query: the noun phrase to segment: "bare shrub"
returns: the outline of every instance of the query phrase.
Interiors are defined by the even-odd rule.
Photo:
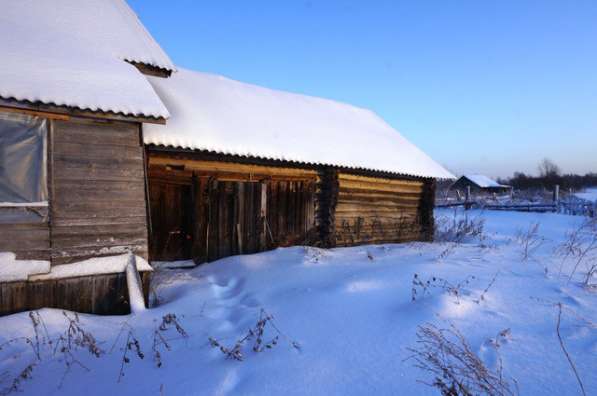
[[[416,273],[415,273],[412,280],[411,297],[411,301],[416,301],[417,298],[422,298],[427,294],[429,294],[431,289],[434,288],[439,289],[456,298],[456,303],[460,304],[463,288],[468,285],[471,281],[475,279],[475,276],[471,275],[466,277],[465,279],[458,283],[454,284],[442,278],[433,276],[426,281],[422,281]]]
[[[183,337],[187,338],[189,336],[188,335],[184,329],[180,324],[178,320],[176,315],[172,313],[169,313],[162,317],[162,322],[160,326],[159,325],[159,330],[164,331],[168,330],[171,326],[174,326],[177,332]]]
[[[59,336],[54,349],[54,356],[59,352],[65,365],[65,369],[58,387],[61,388],[67,375],[75,364],[86,371],[90,371],[72,352],[79,348],[86,349],[92,355],[98,358],[104,353],[99,347],[94,336],[83,328],[77,313],[70,317],[67,313],[63,311],[64,316],[68,322],[68,326],[64,333]]]
[[[152,352],[155,364],[159,368],[163,365],[160,349],[162,346],[165,350],[170,351],[171,347],[167,339],[163,336],[162,332],[166,332],[173,327],[182,338],[188,338],[188,334],[180,323],[176,315],[172,313],[168,313],[162,317],[162,321],[158,328],[154,330],[153,337]]]
[[[592,280],[597,274],[597,221],[594,219],[586,219],[575,229],[568,233],[565,241],[560,245],[556,251],[562,258],[559,274],[561,274],[565,263],[570,260],[573,262],[573,267],[568,276],[568,282],[570,282],[579,269],[583,269],[583,277],[582,284],[585,286],[592,286]]]
[[[63,311],[64,316],[68,322],[68,326],[65,332],[60,336],[55,348],[63,347],[68,349],[79,348],[87,349],[89,353],[99,358],[104,352],[98,347],[97,342],[94,336],[83,328],[80,322],[79,316],[75,312],[73,318],[69,317],[67,313]]]
[[[465,213],[464,217],[459,218],[457,210],[455,210],[452,219],[445,217],[437,220],[435,240],[439,242],[445,242],[462,243],[474,239],[484,239],[484,232],[485,220],[479,216],[474,218],[471,218]]]
[[[263,309],[261,309],[259,318],[254,327],[250,328],[244,336],[236,341],[232,347],[227,347],[211,336],[208,338],[211,346],[220,350],[226,357],[239,361],[244,361],[243,346],[248,342],[253,341],[252,351],[259,353],[277,346],[281,336],[287,339],[293,348],[300,350],[300,346],[297,342],[290,339],[278,329],[273,320],[273,316],[269,314]],[[268,324],[277,334],[266,343],[264,341],[264,337],[265,329]]]
[[[417,348],[407,348],[412,354],[408,359],[414,360],[414,366],[429,373],[433,376],[433,381],[429,383],[424,383],[437,389],[445,396],[500,395],[515,395],[515,380],[508,381],[503,376],[501,364],[496,371],[490,370],[473,351],[463,335],[452,325],[447,329],[441,329],[432,324],[426,324],[417,328]]]
[[[525,261],[532,257],[535,252],[544,242],[544,238],[539,235],[539,230],[540,224],[537,222],[531,224],[527,230],[519,230],[516,235],[516,241],[521,245],[522,249],[521,256],[523,261]]]
[[[460,244],[476,240],[481,242],[485,240],[484,225],[485,227],[485,220],[479,216],[470,219],[466,211],[464,217],[459,217],[457,210],[454,210],[452,218],[444,217],[437,220],[435,234],[435,241],[447,243],[447,245],[437,258],[443,259],[450,255]]]

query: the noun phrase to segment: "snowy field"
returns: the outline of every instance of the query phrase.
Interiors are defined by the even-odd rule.
[[[576,196],[576,197],[593,202],[597,202],[597,188],[586,188],[585,191],[573,194]]]
[[[438,390],[421,382],[433,383],[434,375],[415,366],[412,348],[422,350],[417,338],[417,327],[432,324],[441,329],[457,328],[472,352],[490,372],[500,373],[513,394],[530,395],[581,395],[581,387],[561,346],[566,350],[588,395],[597,394],[597,288],[597,276],[587,278],[591,263],[595,263],[597,250],[591,249],[591,226],[581,228],[584,218],[552,214],[469,211],[473,226],[458,230],[452,210],[437,210],[436,216],[446,242],[367,246],[327,250],[299,247],[287,248],[259,254],[228,258],[192,269],[162,270],[156,273],[153,294],[160,302],[155,308],[124,317],[96,317],[47,309],[0,318],[0,394],[21,391],[25,394],[90,395],[136,394],[141,395],[231,394],[248,395],[397,395],[438,394]]]

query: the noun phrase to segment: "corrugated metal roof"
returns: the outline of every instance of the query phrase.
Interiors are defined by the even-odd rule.
[[[176,70],[170,59],[148,33],[128,5],[123,0],[59,0],[47,1],[20,0],[2,2],[0,16],[0,53],[2,57],[0,64],[0,98],[74,107],[82,109],[163,118],[168,117],[168,112],[144,77],[133,66],[126,64],[125,60],[137,62],[169,70]]]
[[[147,125],[144,129],[145,143],[244,156],[312,164],[322,164],[395,173],[420,177],[453,178],[452,174],[434,161],[371,111],[330,100],[278,91],[239,82],[219,76],[181,69],[169,79],[149,78],[155,89],[172,114],[166,125]]]

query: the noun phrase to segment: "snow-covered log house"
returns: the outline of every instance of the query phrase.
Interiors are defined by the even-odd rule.
[[[431,240],[433,232],[434,179],[453,176],[370,111],[333,101],[267,89],[176,67],[123,0],[45,1],[21,0],[4,3],[0,15],[0,141],[0,314],[44,307],[54,307],[94,313],[125,313],[129,311],[126,270],[128,251],[134,253],[146,295],[153,261],[192,260],[197,264],[228,256],[299,244],[330,247],[372,243]]]

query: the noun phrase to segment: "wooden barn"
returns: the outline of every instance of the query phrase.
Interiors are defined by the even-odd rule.
[[[0,314],[42,307],[58,307],[93,313],[128,312],[125,271],[126,259],[98,260],[93,257],[120,255],[132,251],[138,256],[137,265],[143,275],[151,272],[148,260],[148,215],[145,155],[141,128],[149,123],[164,123],[169,113],[147,80],[146,75],[168,77],[175,69],[171,61],[147,32],[127,4],[120,0],[91,0],[76,2],[61,0],[46,2],[25,0],[3,3],[0,15],[0,152],[0,297]]]
[[[180,69],[168,79],[150,78],[151,83],[172,114],[166,125],[149,125],[143,129],[147,155],[151,226],[150,257],[157,260],[192,259],[199,263],[235,254],[255,252],[279,246],[306,244],[330,247],[374,243],[431,240],[433,231],[434,177],[448,178],[450,174],[428,157],[372,112],[334,101],[277,91],[235,81],[219,76]]]
[[[272,90],[198,72],[177,69],[123,0],[56,1],[48,4],[24,0],[6,5],[0,18],[0,52],[5,60],[0,65],[0,314],[44,307],[56,307],[94,313],[128,313],[127,252],[134,252],[146,293],[154,261],[192,260],[197,264],[232,255],[257,252],[281,246],[308,245],[327,247],[433,239],[434,180],[453,176],[370,111],[323,99]]]
[[[471,193],[482,194],[507,193],[511,191],[511,186],[503,185],[484,175],[478,174],[471,174],[469,175],[463,175],[450,186],[450,190],[454,191],[458,191],[462,194],[466,193],[469,188]]]

